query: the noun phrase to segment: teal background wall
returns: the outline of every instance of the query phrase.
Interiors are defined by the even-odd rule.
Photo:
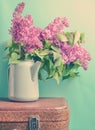
[[[95,130],[95,67],[94,69],[95,63],[95,0],[23,0],[26,3],[26,7],[24,13],[25,14],[30,12],[35,22],[35,25],[40,27],[44,27],[57,16],[64,16],[68,17],[70,23],[70,27],[66,30],[69,31],[78,30],[85,33],[86,39],[85,48],[88,49],[92,57],[92,61],[90,62],[89,67],[87,71],[80,69],[80,77],[78,77],[73,80],[68,79],[60,83],[58,87],[54,79],[51,79],[44,82],[45,81],[39,81],[40,97],[65,97],[68,101],[69,106],[70,110],[70,123],[69,130]],[[7,43],[7,40],[11,38],[10,37],[8,33],[8,29],[10,28],[12,15],[14,9],[19,2],[22,2],[22,0],[4,0],[0,0],[0,97],[7,97],[8,90],[7,79],[7,73],[8,61],[4,58],[5,54],[4,49]]]

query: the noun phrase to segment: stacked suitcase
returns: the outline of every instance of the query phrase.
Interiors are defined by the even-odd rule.
[[[33,102],[13,102],[6,99],[0,99],[0,130],[68,130],[69,122],[69,110],[68,105],[65,99],[63,98],[41,98],[37,101]]]

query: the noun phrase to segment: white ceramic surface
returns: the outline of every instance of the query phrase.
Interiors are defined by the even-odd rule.
[[[31,61],[22,61],[18,64],[11,64],[8,69],[8,87],[9,85],[8,94],[8,98],[12,100],[19,101],[33,101],[38,99],[39,97],[38,79],[38,74],[39,68],[41,63],[38,61],[34,63],[34,62],[30,60]]]

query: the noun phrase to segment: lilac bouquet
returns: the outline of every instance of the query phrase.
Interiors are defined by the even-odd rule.
[[[31,15],[22,16],[23,11],[25,6],[25,3],[21,2],[23,3],[18,4],[13,14],[12,24],[10,30],[9,28],[9,32],[12,37],[12,42],[6,47],[9,51],[8,56],[9,60],[9,64],[19,63],[23,60],[33,60],[34,62],[39,61],[41,62],[41,67],[39,73],[39,79],[43,79],[41,71],[43,68],[47,73],[47,79],[50,78],[55,78],[58,83],[60,79],[66,79],[70,77],[74,77],[78,75],[78,69],[79,67],[83,67],[83,69],[87,70],[88,62],[91,58],[90,55],[87,50],[82,47],[82,43],[84,42],[84,34],[79,32],[80,31],[72,32],[63,32],[64,27],[69,27],[69,25],[68,21],[66,17],[62,18],[58,17],[54,19],[55,20],[48,25],[48,26],[43,29],[39,28],[35,26]]]

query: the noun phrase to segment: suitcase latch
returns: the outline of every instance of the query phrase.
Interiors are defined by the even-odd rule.
[[[39,130],[39,121],[38,117],[29,117],[28,126],[28,130]]]

